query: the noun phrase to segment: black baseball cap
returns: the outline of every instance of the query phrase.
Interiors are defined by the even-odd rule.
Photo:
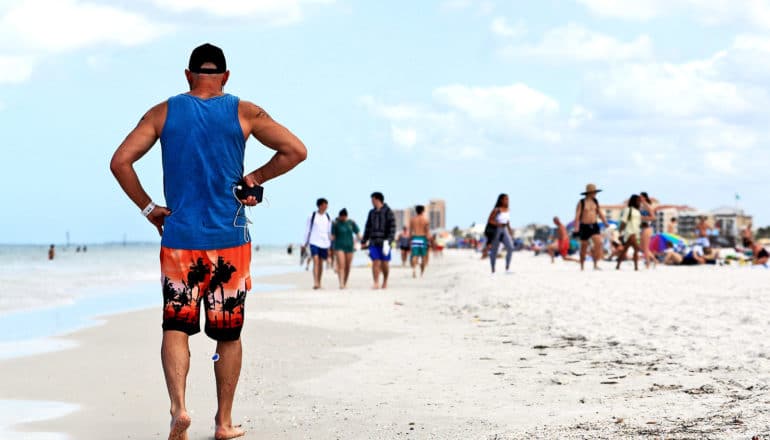
[[[225,57],[221,48],[208,43],[195,47],[190,56],[188,67],[189,70],[194,73],[209,74],[220,74],[225,73],[227,69]],[[213,63],[217,68],[206,68],[200,67],[207,63]]]

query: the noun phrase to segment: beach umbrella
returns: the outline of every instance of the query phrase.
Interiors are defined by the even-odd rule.
[[[675,234],[665,233],[660,233],[653,235],[650,241],[650,249],[654,252],[663,252],[667,247],[669,243],[674,247],[686,245],[686,241],[681,237]]]

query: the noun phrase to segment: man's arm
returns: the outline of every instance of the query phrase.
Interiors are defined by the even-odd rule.
[[[396,231],[395,216],[392,210],[388,208],[386,215],[387,233],[387,237],[389,241],[393,241],[395,238]]]
[[[254,136],[259,142],[276,152],[269,161],[259,168],[244,176],[244,180],[248,186],[260,185],[287,172],[306,159],[307,155],[307,150],[303,143],[292,133],[283,126],[276,122],[261,108],[250,102],[241,101],[239,108],[239,117],[250,135]],[[251,205],[255,205],[257,200],[249,200]]]
[[[158,139],[165,119],[167,107],[166,103],[161,103],[149,110],[116,150],[110,162],[110,169],[124,191],[140,210],[146,208],[152,201],[151,197],[144,190],[134,169],[133,164],[146,154],[152,147]],[[172,213],[166,207],[156,206],[147,216],[148,220],[157,228],[160,235],[162,235],[164,218]]]

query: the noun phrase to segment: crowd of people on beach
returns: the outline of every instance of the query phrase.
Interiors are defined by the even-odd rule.
[[[402,266],[406,266],[408,260],[411,266],[413,278],[423,275],[428,264],[431,245],[430,223],[423,205],[417,205],[408,225],[396,237],[396,220],[393,212],[385,202],[384,194],[375,191],[371,196],[372,209],[368,213],[363,233],[356,222],[350,218],[346,208],[342,208],[334,220],[328,212],[329,202],[324,198],[319,198],[316,202],[316,210],[311,213],[307,220],[305,232],[300,250],[300,265],[305,265],[306,269],[313,268],[313,290],[321,289],[324,265],[332,267],[337,274],[340,290],[347,287],[354,255],[357,249],[366,250],[372,267],[373,289],[387,289],[393,250],[391,244],[396,243],[401,256]],[[291,255],[293,248],[290,244],[286,251]]]
[[[683,238],[677,236],[677,218],[671,218],[664,231],[656,231],[657,205],[646,192],[630,195],[626,207],[621,211],[618,223],[608,222],[596,196],[600,191],[594,184],[589,184],[576,208],[574,230],[571,234],[558,217],[554,217],[555,232],[551,241],[544,249],[554,262],[558,255],[565,261],[579,262],[582,271],[590,249],[594,269],[599,269],[599,261],[615,261],[615,267],[619,270],[626,259],[630,258],[633,262],[635,271],[639,269],[639,258],[643,260],[646,268],[653,268],[660,264],[675,266],[687,266],[711,264],[722,264],[730,259],[721,258],[719,249],[711,242],[712,230],[706,217],[700,217],[696,228],[697,236],[690,246]],[[753,236],[752,225],[748,224],[741,232],[741,246],[737,245],[735,250],[749,259],[753,265],[768,265],[768,251]],[[579,251],[575,251],[572,243],[579,240]],[[579,253],[579,258],[572,257],[572,253]],[[659,240],[653,244],[654,236]]]

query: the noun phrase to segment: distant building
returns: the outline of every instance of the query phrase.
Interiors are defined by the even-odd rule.
[[[408,226],[411,218],[414,214],[414,208],[409,208],[405,209],[392,209],[395,217],[397,232],[400,232],[404,226]]]
[[[740,235],[740,231],[752,223],[752,216],[747,215],[743,210],[735,207],[721,207],[711,211],[711,216],[712,220],[711,227],[718,230],[720,236],[728,239],[733,245]]]
[[[446,230],[446,205],[444,200],[438,199],[429,200],[429,204],[427,210],[429,218],[431,230]]]

